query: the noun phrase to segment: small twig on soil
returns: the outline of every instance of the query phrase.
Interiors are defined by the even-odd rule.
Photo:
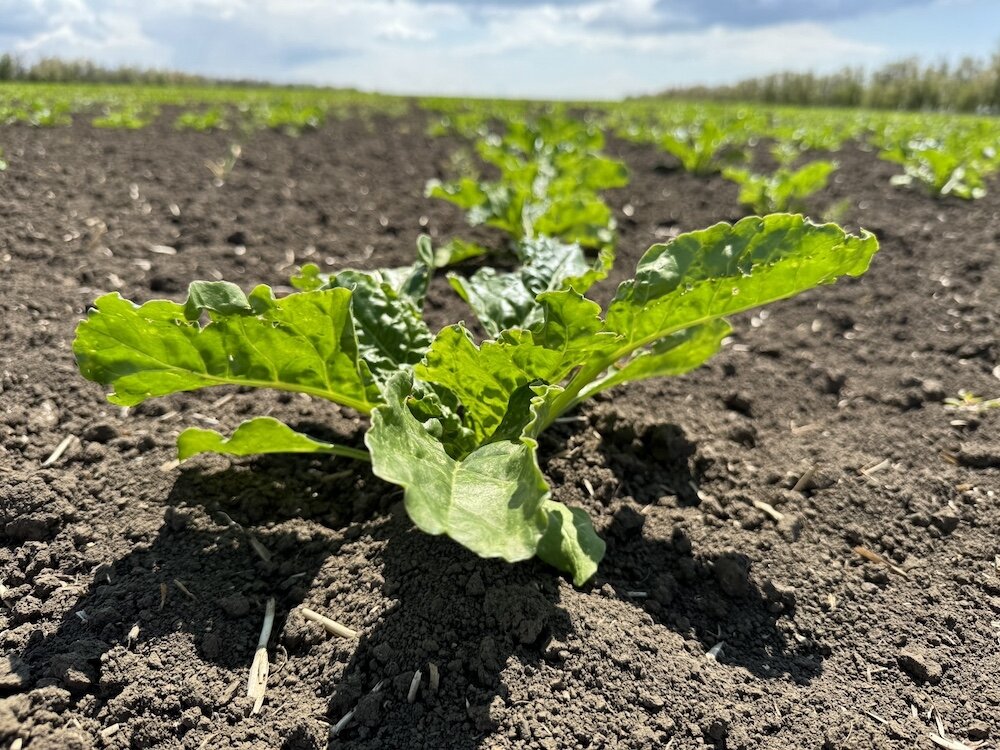
[[[436,664],[432,662],[428,663],[429,679],[429,691],[432,695],[438,692],[440,680],[440,676],[438,668]]]
[[[414,674],[410,684],[407,696],[407,702],[411,704],[415,702],[419,689],[422,677],[422,671],[418,669]]]
[[[168,592],[168,588],[166,582],[160,582],[160,601],[159,610],[162,611],[165,605],[167,597]]]
[[[863,546],[854,546],[853,551],[869,561],[879,563],[886,566],[895,573],[905,578],[909,577],[906,571],[893,563],[883,556]]]
[[[935,706],[932,710],[935,721],[938,734],[940,737],[945,738],[946,734],[944,727],[943,721]]]
[[[793,435],[801,435],[821,427],[821,423],[813,422],[799,426],[795,426],[793,422],[790,426],[790,430]]]
[[[52,453],[41,463],[40,468],[45,468],[55,463],[65,452],[76,439],[76,435],[70,434],[65,437],[58,445]]]
[[[860,473],[865,476],[870,476],[889,467],[891,464],[890,460],[887,458],[876,463],[861,469]]]
[[[777,510],[771,504],[758,500],[753,500],[752,504],[757,509],[763,512],[770,517],[776,522],[781,522],[784,518],[784,514]]]
[[[268,549],[251,533],[247,532],[247,539],[250,546],[257,555],[266,563],[270,563],[272,559],[272,555]]]
[[[212,408],[219,408],[224,405],[230,401],[234,398],[234,394],[231,393],[224,395],[217,399],[212,403]]]
[[[180,461],[176,459],[172,459],[165,462],[160,465],[159,470],[163,473],[168,473],[179,467]]]
[[[173,583],[177,586],[179,590],[193,601],[197,601],[197,599],[193,593],[180,581],[177,579],[173,579]]]
[[[353,717],[356,709],[351,709],[330,729],[330,736],[335,737],[346,727]],[[378,682],[370,692],[371,693],[375,693],[380,692],[385,682],[384,678]]]
[[[792,488],[794,491],[803,493],[809,489],[816,471],[816,466],[812,465],[807,469],[803,473]]]
[[[110,738],[120,730],[121,726],[119,723],[115,723],[101,730],[100,733],[101,737],[106,740]]]
[[[330,730],[330,735],[334,737],[338,736],[341,731],[346,727],[353,717],[354,713],[354,709],[350,709]]]
[[[888,720],[881,716],[871,711],[865,709],[861,709],[863,713],[882,724],[888,724]]]
[[[982,747],[983,742],[976,742],[970,745],[954,740],[937,735],[931,734],[930,739],[939,746],[948,750],[977,750]]]
[[[247,686],[247,696],[255,700],[251,711],[251,715],[257,714],[260,710],[264,700],[269,667],[268,661],[267,646],[272,630],[275,614],[275,600],[272,596],[267,600],[264,620],[253,662],[251,666]]]
[[[358,632],[306,607],[301,607],[301,613],[306,619],[320,625],[329,633],[343,638],[354,639],[358,638]]]

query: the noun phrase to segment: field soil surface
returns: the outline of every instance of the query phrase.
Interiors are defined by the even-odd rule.
[[[540,460],[559,500],[586,508],[609,546],[597,578],[579,590],[543,564],[482,561],[452,542],[416,532],[402,510],[400,492],[349,461],[291,457],[243,460],[203,457],[175,467],[174,438],[187,425],[233,428],[250,415],[272,414],[306,430],[359,444],[365,425],[355,414],[303,397],[225,389],[178,395],[123,412],[77,374],[70,347],[75,326],[95,296],[114,289],[133,299],[179,298],[196,277],[286,287],[295,265],[312,260],[327,268],[408,264],[419,232],[497,242],[489,232],[469,230],[459,210],[423,196],[426,179],[451,175],[462,141],[425,136],[426,117],[414,114],[336,121],[296,139],[266,132],[251,137],[222,186],[205,164],[228,156],[232,135],[176,133],[165,122],[139,132],[11,128],[0,131],[9,166],[0,179],[0,742],[33,750],[84,748],[312,749],[317,748],[673,748],[933,749],[931,734],[983,749],[1000,743],[1000,412],[952,412],[941,403],[961,389],[1000,396],[1000,184],[979,202],[941,200],[888,186],[894,168],[853,145],[839,153],[840,170],[811,210],[875,232],[883,245],[868,274],[735,319],[733,340],[709,365],[687,377],[629,385],[587,406],[544,438]],[[656,149],[612,140],[607,150],[629,164],[632,184],[608,194],[620,224],[617,272],[594,293],[605,301],[651,243],[742,215],[732,184],[688,176]],[[277,599],[266,700],[253,716],[245,687],[269,596]],[[473,316],[439,278],[427,310],[434,326]],[[303,618],[305,606],[358,630],[357,641],[333,637]],[[68,438],[58,460],[45,460]],[[415,700],[406,699],[419,670]]]

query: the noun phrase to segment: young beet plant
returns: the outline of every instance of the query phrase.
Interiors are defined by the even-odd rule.
[[[829,161],[814,161],[794,170],[783,165],[771,175],[753,173],[746,169],[728,168],[722,171],[724,177],[740,186],[739,202],[756,213],[766,213],[778,211],[799,211],[803,209],[805,200],[827,186],[830,176],[837,168],[836,163]]]
[[[536,457],[538,435],[563,414],[599,392],[630,381],[686,373],[716,354],[731,329],[724,317],[865,271],[879,245],[870,233],[852,236],[833,224],[816,225],[796,215],[778,214],[716,225],[651,247],[639,261],[634,278],[622,283],[606,311],[583,295],[608,270],[588,264],[578,247],[554,243],[536,250],[528,270],[494,274],[492,282],[517,291],[517,305],[478,304],[473,308],[492,337],[479,343],[461,323],[431,334],[420,313],[434,265],[429,239],[419,241],[417,262],[409,268],[324,274],[308,265],[292,280],[298,291],[278,299],[263,285],[247,294],[228,282],[193,282],[186,302],[153,301],[137,306],[114,293],[100,297],[78,329],[73,349],[83,376],[113,388],[108,400],[127,407],[155,397],[217,385],[239,385],[302,392],[372,416],[363,450],[313,439],[267,416],[248,420],[228,438],[211,430],[187,429],[177,441],[181,460],[202,452],[242,455],[279,452],[324,453],[370,461],[374,475],[403,487],[405,508],[416,526],[430,534],[446,534],[480,556],[519,562],[535,556],[568,573],[579,586],[593,575],[605,550],[586,513],[553,500]]]

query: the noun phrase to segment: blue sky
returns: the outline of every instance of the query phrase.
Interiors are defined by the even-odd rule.
[[[1000,0],[182,0],[0,0],[0,51],[16,52],[28,60],[43,55],[85,57],[107,64],[141,64],[213,75],[349,86],[391,92],[578,98],[610,98],[653,91],[674,85],[727,82],[784,69],[830,71],[847,65],[871,67],[912,54],[930,60],[968,55],[987,56],[1000,48]]]

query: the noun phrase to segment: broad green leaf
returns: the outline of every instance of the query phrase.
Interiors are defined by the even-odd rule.
[[[534,235],[558,237],[566,242],[579,244],[587,248],[599,248],[612,242],[614,225],[610,208],[596,195],[575,193],[555,197],[544,207],[544,211],[532,223]]]
[[[467,426],[472,429],[478,443],[490,438],[504,420],[516,391],[529,384],[556,385],[583,363],[609,355],[621,345],[622,337],[602,330],[599,305],[570,290],[542,294],[540,300],[541,320],[530,330],[512,329],[504,331],[499,340],[488,340],[477,346],[468,331],[460,325],[443,328],[428,350],[425,361],[415,368],[416,376],[421,380],[444,387],[456,396],[464,407]]]
[[[459,263],[463,261],[489,254],[489,249],[475,243],[466,241],[456,238],[436,248],[434,252],[434,268],[441,268]]]
[[[373,473],[404,488],[404,507],[417,527],[433,535],[445,534],[480,556],[517,562],[537,555],[550,564],[569,573],[577,585],[582,585],[594,572],[604,552],[604,544],[597,536],[585,513],[549,499],[549,488],[537,464],[535,441],[530,437],[492,442],[478,448],[459,461],[449,456],[437,439],[427,432],[410,412],[405,401],[411,385],[410,375],[401,373],[390,380],[385,393],[385,404],[374,409],[371,428],[364,439],[371,453]]]
[[[657,377],[682,375],[699,367],[719,351],[723,339],[731,333],[731,326],[724,319],[717,319],[706,324],[683,330],[670,335],[638,353],[620,366],[613,366],[607,375],[594,383],[583,392],[582,398],[589,398],[601,391],[623,383]]]
[[[552,291],[572,288],[581,293],[606,276],[613,262],[614,254],[610,247],[601,251],[596,262],[588,262],[580,245],[563,243],[550,237],[542,237],[519,243],[515,250],[522,264],[515,272],[500,272],[490,268],[481,268],[468,278],[449,273],[449,283],[472,308],[483,327],[491,336],[496,337],[503,330],[517,327],[526,328],[533,326],[541,320],[544,311],[536,299],[539,295]]]
[[[567,376],[571,370],[585,362],[603,358],[619,348],[624,339],[619,334],[607,330],[600,316],[601,310],[600,305],[584,297],[577,290],[568,289],[540,294],[538,300],[541,310],[541,321],[531,329],[533,344],[545,350],[546,354],[544,369],[536,365],[528,369],[535,377],[554,383]],[[520,354],[516,353],[512,356],[516,361]]]
[[[757,213],[796,210],[801,208],[805,199],[826,186],[829,176],[837,167],[833,161],[815,161],[795,170],[782,167],[770,175],[754,174],[744,169],[727,169],[723,171],[724,177],[740,185],[739,202]]]
[[[406,403],[411,383],[409,376],[402,373],[390,379],[385,392],[385,404],[372,413],[372,426],[364,438],[372,456],[372,469],[376,476],[402,486],[405,492],[404,503],[410,517],[418,528],[432,535],[445,534],[482,557],[498,557],[511,562],[529,559],[534,556],[547,524],[547,517],[541,506],[548,498],[548,487],[537,465],[533,441],[505,441],[483,445],[461,460],[451,458],[438,440],[427,432],[410,412]]]
[[[378,392],[364,363],[359,361],[358,346],[350,311],[351,292],[345,289],[319,290],[275,299],[269,287],[259,286],[246,299],[251,311],[227,312],[207,309],[210,321],[204,326],[187,318],[185,304],[154,300],[138,306],[114,293],[99,297],[87,318],[78,327],[73,349],[82,374],[88,379],[113,387],[110,402],[131,407],[149,398],[216,385],[242,385],[300,392],[322,397],[367,414],[378,400]]]
[[[313,264],[306,265],[292,279],[293,285],[302,290],[347,289],[351,291],[351,310],[358,341],[359,354],[377,381],[382,384],[399,368],[410,368],[421,360],[433,337],[423,320],[422,308],[434,267],[434,253],[428,236],[421,236],[417,242],[418,259],[412,266],[364,271],[347,270],[334,274],[324,274]]]
[[[481,347],[476,345],[468,331],[459,324],[441,329],[426,354],[425,362],[416,366],[415,375],[421,380],[445,387],[459,399],[465,410],[465,423],[474,433],[477,445],[488,438],[500,424],[507,410],[511,394],[520,387],[535,379],[532,374],[515,366],[508,347],[494,341],[485,341]]]
[[[206,311],[226,315],[235,315],[252,313],[253,309],[246,295],[239,286],[228,282],[193,281],[189,286],[188,295],[185,305],[185,316],[188,320],[195,321]]]
[[[865,271],[878,247],[877,240],[867,232],[853,237],[834,224],[816,225],[797,215],[777,214],[764,217],[747,217],[733,225],[721,223],[704,230],[683,234],[666,244],[652,246],[639,262],[635,279],[622,282],[606,316],[607,328],[624,336],[630,348],[650,344],[676,332],[796,294],[816,286],[832,282],[842,275],[857,276]]]
[[[200,453],[214,453],[238,456],[272,453],[326,453],[369,461],[368,452],[315,439],[294,430],[278,420],[270,417],[259,417],[243,422],[228,439],[218,432],[206,429],[190,428],[183,431],[177,441],[178,457],[181,461]]]
[[[438,198],[448,201],[467,211],[485,203],[487,198],[479,183],[473,178],[465,177],[455,182],[449,183],[443,183],[438,180],[432,180],[428,182],[425,191],[425,196]]]
[[[571,508],[557,501],[549,500],[542,505],[548,517],[548,522],[545,533],[538,546],[538,557],[552,566],[562,570],[572,572],[575,586],[581,586],[595,574],[599,564],[605,554],[606,544],[596,533],[590,518],[581,508]]]

